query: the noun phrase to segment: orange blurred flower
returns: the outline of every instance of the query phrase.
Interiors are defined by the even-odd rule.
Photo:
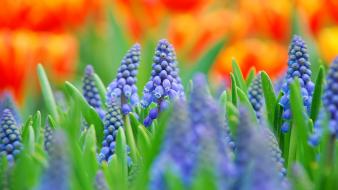
[[[331,62],[338,54],[338,26],[334,26],[336,27],[330,27],[320,30],[318,37],[318,43],[321,54],[325,60],[326,62],[331,63]]]
[[[166,9],[173,12],[186,12],[195,11],[202,8],[202,7],[208,3],[209,3],[213,0],[160,0],[163,4]]]
[[[0,30],[0,69],[1,73],[0,84],[0,91],[9,90],[13,92],[17,100],[21,101],[23,97],[25,85],[28,85],[28,81],[33,81],[28,79],[36,79],[33,78],[36,68],[36,64],[40,62],[45,64],[50,70],[53,81],[61,80],[60,75],[63,79],[71,76],[75,69],[76,65],[77,44],[75,38],[68,34],[59,34],[53,33],[35,32],[24,30],[8,31],[10,30]]]
[[[216,73],[224,77],[228,75],[232,70],[231,63],[232,59],[234,58],[240,66],[244,76],[247,75],[251,67],[255,67],[257,71],[258,70],[264,70],[273,78],[278,76],[283,72],[287,65],[287,48],[278,44],[278,43],[271,41],[265,41],[254,39],[249,39],[245,40],[239,41],[225,48],[220,54],[215,66]]]

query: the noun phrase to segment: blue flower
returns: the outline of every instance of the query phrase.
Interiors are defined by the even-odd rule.
[[[49,119],[47,119],[44,131],[44,147],[45,151],[49,154],[50,152],[51,147],[50,149],[50,147],[52,142],[53,132],[53,130],[48,120]]]
[[[314,124],[313,131],[308,140],[308,142],[311,146],[315,147],[315,146],[319,145],[322,135],[323,131],[322,130],[322,126],[324,126],[324,122],[325,122],[327,117],[327,113],[324,108],[321,108],[318,116],[317,119]]]
[[[286,187],[282,186],[283,183],[280,177],[279,171],[277,167],[271,167],[276,165],[271,156],[272,156],[270,149],[271,147],[264,136],[260,131],[258,127],[254,125],[249,118],[250,118],[248,111],[244,107],[240,107],[240,121],[238,125],[237,131],[236,146],[236,153],[235,162],[239,173],[237,181],[235,184],[234,189],[245,189],[245,187],[249,187],[253,190],[285,189]]]
[[[10,109],[7,109],[7,108],[2,111],[1,115],[0,124],[0,157],[3,156],[7,157],[7,160],[11,163],[13,163],[18,154],[21,152],[22,147],[22,143],[20,133]]]
[[[70,189],[70,183],[69,185],[70,179],[70,161],[68,155],[69,153],[67,149],[67,139],[65,134],[61,131],[56,130],[53,135],[52,142],[50,147],[49,160],[49,164],[47,169],[45,170],[38,188],[38,190],[66,190]]]
[[[154,117],[147,116],[144,122],[145,126],[150,126],[152,122],[157,116],[160,111],[164,109],[167,105],[167,101],[176,97],[184,98],[184,91],[178,72],[176,57],[174,49],[170,43],[166,40],[163,39],[159,41],[157,46],[153,60],[152,68],[151,77],[145,86],[143,92],[143,98],[141,103],[144,108],[147,108],[152,102],[158,105],[152,112]]]
[[[118,130],[121,126],[123,128],[124,124],[120,110],[120,108],[116,102],[112,100],[108,105],[108,109],[104,118],[104,139],[102,143],[102,147],[98,158],[100,162],[105,161],[109,162],[112,158],[112,157],[115,153],[116,142]],[[128,158],[129,160],[128,161],[130,162],[130,158]]]
[[[329,122],[329,129],[331,133],[337,137],[338,133],[338,57],[336,57],[332,63],[328,72],[327,77],[327,82],[324,90],[323,97],[323,102],[324,108],[328,114]]]
[[[261,80],[261,73],[259,73],[254,79],[251,84],[248,90],[248,97],[250,102],[255,110],[257,119],[260,120],[262,116],[263,112],[263,108],[264,100],[262,87]]]
[[[307,52],[307,47],[304,41],[298,36],[294,36],[294,37],[289,48],[288,67],[287,74],[284,83],[282,87],[282,91],[284,94],[280,101],[280,104],[284,109],[282,117],[285,120],[282,126],[282,131],[287,132],[290,127],[291,112],[290,103],[290,84],[294,81],[295,77],[299,79],[303,101],[304,106],[309,113],[311,105],[312,100],[312,96],[314,88],[314,84],[311,80],[311,71],[310,67],[309,56]]]
[[[95,186],[96,190],[109,190],[109,188],[104,175],[102,171],[98,171],[96,175],[95,182]]]
[[[102,110],[101,99],[99,94],[98,89],[95,83],[94,74],[94,70],[92,66],[91,65],[87,65],[85,69],[85,73],[83,79],[82,78],[83,85],[82,87],[83,95],[90,106],[92,106],[97,112],[101,118],[104,116],[104,111]]]
[[[8,109],[10,110],[14,117],[17,125],[18,125],[19,128],[21,124],[22,123],[20,114],[16,104],[15,103],[13,99],[13,97],[11,93],[9,92],[5,92],[1,95],[0,102],[0,112],[1,114],[3,110],[7,108]]]
[[[136,77],[137,73],[140,62],[140,50],[141,48],[139,44],[134,44],[130,50],[127,53],[122,60],[115,80],[110,83],[107,89],[107,103],[113,98],[115,98],[117,102],[121,105],[122,113],[127,114],[131,112],[132,106],[136,105],[139,101],[138,94],[137,96]]]

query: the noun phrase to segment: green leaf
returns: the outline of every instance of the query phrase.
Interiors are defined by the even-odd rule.
[[[167,186],[168,184],[168,189],[177,190],[182,190],[186,189],[183,183],[181,177],[180,179],[177,175],[176,176],[174,172],[170,172],[172,171],[170,170],[165,173],[165,179]]]
[[[121,180],[121,188],[119,189],[127,189],[128,179],[128,170],[127,157],[126,140],[123,128],[119,128],[118,131],[117,136],[116,151],[116,155],[118,163],[119,171],[121,174],[121,178],[118,180]]]
[[[101,144],[101,143],[103,140],[103,131],[104,127],[101,119],[93,107],[90,106],[77,88],[72,85],[71,83],[67,82],[65,84],[66,89],[71,93],[73,98],[77,100],[77,101],[80,105],[81,111],[85,119],[88,124],[92,124],[96,127],[95,128],[97,143]]]
[[[96,86],[98,89],[98,90],[100,97],[102,105],[103,106],[105,107],[106,105],[106,89],[104,84],[100,78],[95,72],[94,74],[94,78]]]
[[[233,71],[236,82],[236,85],[245,93],[247,93],[247,88],[246,83],[244,79],[243,75],[239,66],[234,58],[232,60],[232,71]]]
[[[226,111],[227,96],[227,95],[226,91],[223,91],[220,97],[220,100],[219,101],[222,106],[222,108]]]
[[[206,74],[209,72],[217,57],[225,45],[227,41],[226,39],[221,39],[212,46],[197,62],[194,67],[195,68],[190,69],[190,71],[185,75],[184,80],[184,84],[188,84],[187,83],[192,77],[195,73],[200,72]]]
[[[150,135],[147,131],[144,126],[140,125],[137,127],[138,131],[138,138],[137,144],[141,155],[147,154],[151,147],[151,139]]]
[[[136,146],[134,134],[132,129],[130,120],[129,115],[125,115],[127,116],[124,116],[124,120],[126,135],[127,142],[130,148],[131,157],[133,161],[136,161],[138,156],[137,146]]]
[[[38,73],[40,84],[42,91],[43,96],[45,104],[47,108],[49,113],[57,120],[58,120],[58,115],[56,103],[53,94],[52,89],[48,80],[47,76],[43,67],[41,64],[38,64]]]
[[[22,138],[25,149],[31,154],[35,151],[35,139],[34,130],[32,125],[28,125],[27,128],[28,129],[24,131],[26,132],[24,133]]]
[[[96,153],[96,140],[95,129],[93,125],[91,125],[87,130],[85,137],[85,140],[83,150],[83,155],[84,163],[86,163],[87,175],[89,175],[89,179],[94,179],[99,166],[98,165]]]
[[[253,67],[252,66],[247,76],[246,81],[246,86],[249,87],[252,81],[255,77],[256,69]]]
[[[273,85],[270,78],[269,77],[265,71],[261,72],[261,80],[263,92],[264,93],[265,103],[266,108],[269,122],[271,126],[274,126],[274,120],[275,113],[276,103],[278,104],[275,93],[274,92]]]
[[[242,105],[246,106],[249,112],[251,117],[251,121],[253,121],[257,123],[257,119],[255,111],[253,108],[253,107],[245,93],[239,88],[237,86],[237,93],[240,101]]]
[[[236,87],[237,89],[236,81],[234,76],[231,72],[230,74],[231,80],[231,98],[233,105],[237,106],[237,92]]]
[[[41,115],[40,111],[37,111],[35,115],[33,117],[33,126],[35,137],[36,142],[40,142],[41,138],[40,140],[41,124]]]
[[[320,68],[317,77],[315,85],[311,107],[311,112],[310,116],[313,121],[316,121],[317,117],[321,107],[321,95],[323,90],[324,76],[324,70],[323,66],[320,66]]]
[[[238,117],[238,113],[239,115],[237,108],[230,102],[226,102],[226,111],[228,122],[231,132],[234,136],[238,133],[236,133],[237,126],[239,122]]]

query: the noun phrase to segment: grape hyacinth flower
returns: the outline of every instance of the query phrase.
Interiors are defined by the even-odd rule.
[[[57,130],[53,135],[52,142],[50,148],[49,161],[49,165],[47,169],[46,169],[39,185],[38,190],[66,190],[70,189],[69,183],[70,173],[69,167],[70,165],[70,161],[68,157],[67,142],[66,135],[61,131]]]
[[[12,164],[17,156],[20,152],[22,148],[22,144],[21,137],[19,130],[17,126],[13,115],[11,112],[11,110],[6,108],[2,111],[0,121],[0,157],[5,156],[10,164]]]
[[[230,147],[226,142],[224,138],[226,135],[226,128],[224,128],[224,113],[212,97],[209,91],[206,78],[203,74],[196,74],[194,78],[190,96],[189,106],[189,110],[192,129],[195,131],[195,135],[194,144],[199,148],[198,153],[200,164],[199,168],[205,171],[212,172],[218,180],[219,182],[220,189],[227,189],[231,184],[231,180],[235,174],[235,169],[230,158]]]
[[[277,95],[279,94],[281,90],[284,83],[285,78],[286,74],[285,72],[284,74],[283,74],[277,78],[274,82],[274,90]]]
[[[174,99],[175,97],[184,98],[184,91],[178,71],[176,57],[176,55],[173,47],[167,40],[163,39],[158,42],[153,60],[151,75],[150,80],[146,84],[143,91],[143,98],[141,103],[144,108],[147,108],[151,103],[155,103],[156,107],[151,109],[149,114],[144,121],[144,125],[148,127],[152,124],[152,121],[158,117],[159,112],[166,108],[168,104],[168,101]]]
[[[102,171],[98,171],[96,175],[95,182],[95,186],[96,190],[109,190],[109,188],[105,178],[105,176],[104,176]]]
[[[92,66],[93,65],[87,65],[85,69],[85,73],[83,79],[82,78],[83,85],[82,87],[83,95],[88,103],[88,104],[94,108],[101,118],[103,118],[104,114],[104,112],[102,108],[100,95],[99,94],[98,89],[95,83],[94,74],[94,70]]]
[[[284,109],[282,117],[285,120],[282,126],[282,132],[287,132],[290,127],[291,112],[290,101],[290,86],[294,79],[298,77],[300,85],[304,106],[309,113],[312,100],[312,96],[314,88],[314,84],[311,80],[311,72],[310,67],[309,56],[307,52],[307,47],[305,43],[300,36],[294,36],[289,48],[288,67],[286,78],[284,83],[282,87],[282,91],[284,94],[280,101],[280,104]]]
[[[261,80],[261,73],[259,73],[254,79],[251,84],[248,90],[248,96],[249,100],[253,107],[256,113],[256,116],[257,118],[259,122],[261,118],[263,113],[263,108],[264,100],[262,87]]]
[[[321,108],[316,121],[315,121],[313,129],[313,133],[310,136],[308,140],[308,143],[313,147],[318,146],[320,142],[320,138],[322,137],[322,126],[323,126],[325,121],[326,121],[327,114],[324,108]]]
[[[332,135],[338,137],[338,57],[336,57],[333,61],[328,72],[327,77],[327,82],[324,90],[323,97],[323,104],[325,109],[328,114],[329,124],[329,129]]]
[[[115,149],[118,130],[122,127],[123,129],[124,124],[120,110],[119,106],[116,102],[112,100],[108,105],[108,109],[105,115],[104,120],[104,139],[102,143],[102,147],[99,155],[98,158],[100,162],[105,161],[109,162],[112,158],[112,157],[115,153]],[[128,162],[130,163],[131,161],[129,157],[128,158]]]
[[[0,112],[1,114],[3,110],[7,108],[8,109],[10,110],[14,117],[17,125],[18,125],[19,128],[21,124],[22,123],[21,118],[19,111],[11,93],[9,92],[5,92],[1,95],[0,104]]]
[[[194,161],[196,157],[196,151],[195,147],[193,143],[194,134],[193,129],[190,124],[186,102],[180,99],[176,99],[174,102],[174,109],[178,111],[173,112],[172,117],[170,121],[167,129],[163,147],[162,146],[161,152],[157,159],[156,159],[152,169],[151,176],[150,189],[168,189],[168,184],[166,184],[165,176],[166,172],[171,172],[180,179],[182,179],[184,185],[188,188],[194,173]]]
[[[117,103],[119,103],[121,107],[122,113],[125,115],[131,112],[133,106],[139,102],[137,91],[136,80],[137,82],[136,76],[138,72],[138,68],[140,63],[140,50],[141,48],[139,44],[134,44],[130,50],[127,53],[122,60],[115,80],[110,83],[107,89],[107,102],[114,98],[116,99]]]
[[[280,176],[277,167],[269,167],[274,165],[268,145],[262,133],[260,133],[259,128],[253,125],[249,118],[250,118],[248,111],[244,107],[240,107],[240,117],[241,119],[238,125],[237,131],[236,146],[236,157],[235,162],[239,173],[237,181],[234,186],[234,189],[239,189],[237,190],[245,189],[245,187],[249,187],[253,190],[267,190],[274,189],[278,190],[287,189],[283,184],[284,183],[280,180]]]
[[[50,152],[51,148],[50,148],[52,140],[53,134],[53,130],[48,120],[47,119],[46,124],[44,131],[44,148],[47,153],[50,154]]]

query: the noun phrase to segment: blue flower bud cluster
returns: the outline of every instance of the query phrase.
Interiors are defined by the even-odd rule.
[[[102,147],[100,152],[98,158],[100,162],[105,161],[110,162],[110,161],[115,153],[115,151],[117,135],[119,128],[122,127],[123,129],[124,124],[120,110],[120,108],[116,102],[115,101],[111,101],[108,105],[108,109],[104,118],[104,139],[102,143]],[[131,160],[128,156],[128,163],[130,164]]]
[[[263,108],[264,100],[262,87],[261,80],[261,73],[259,73],[254,79],[251,84],[248,90],[248,96],[249,100],[253,107],[256,113],[256,118],[257,116],[258,122],[261,118],[263,113]]]
[[[315,121],[312,133],[309,138],[308,141],[309,144],[314,147],[318,145],[319,145],[321,137],[322,137],[323,130],[322,126],[324,126],[326,120],[328,115],[324,108],[321,108],[316,121]]]
[[[280,104],[284,109],[282,117],[285,120],[282,126],[282,131],[287,132],[290,127],[291,112],[290,103],[290,84],[295,80],[293,79],[298,78],[300,84],[302,97],[303,99],[303,104],[309,113],[312,100],[312,96],[314,88],[314,84],[311,80],[311,71],[310,67],[309,56],[307,52],[307,47],[304,41],[298,36],[294,36],[294,37],[289,48],[288,59],[288,68],[286,77],[284,83],[282,87],[282,91],[284,94],[280,101]]]
[[[329,129],[331,133],[337,137],[338,135],[338,57],[336,57],[333,61],[328,72],[326,80],[327,82],[324,90],[323,97],[323,103],[324,107],[328,114],[329,120]]]
[[[136,80],[137,82],[136,76],[138,72],[138,68],[140,63],[140,52],[141,48],[139,44],[134,44],[130,50],[127,53],[122,60],[115,80],[110,83],[107,89],[107,103],[113,98],[115,98],[121,106],[122,113],[126,115],[127,114],[132,111],[132,106],[136,105],[140,101],[137,93]]]
[[[271,151],[267,144],[263,134],[262,134],[257,126],[253,125],[249,118],[250,118],[248,110],[243,107],[240,107],[240,117],[241,119],[238,125],[237,131],[236,146],[236,154],[235,161],[238,171],[238,178],[235,184],[235,189],[242,189],[244,186],[249,187],[254,190],[283,189],[285,189],[281,180],[277,167],[269,167],[275,165],[271,157]]]
[[[143,91],[143,98],[141,103],[144,108],[148,107],[152,102],[158,105],[150,111],[149,115],[145,118],[144,123],[145,126],[150,126],[153,120],[157,118],[160,111],[166,108],[168,104],[168,100],[178,97],[183,98],[184,96],[184,91],[178,71],[175,51],[171,44],[166,40],[163,39],[158,42],[153,60],[151,75],[150,80],[146,84]]]
[[[90,106],[92,106],[97,112],[101,118],[104,116],[104,111],[102,110],[101,99],[99,94],[98,89],[95,83],[94,74],[94,70],[92,66],[91,65],[87,65],[85,69],[85,73],[83,79],[82,78],[83,85],[82,87],[83,95]]]
[[[49,159],[49,163],[48,167],[44,172],[43,176],[39,185],[38,190],[66,190],[70,189],[70,161],[68,155],[69,153],[67,149],[67,140],[66,136],[62,131],[56,130],[53,135],[51,144],[50,148]]]
[[[9,163],[13,163],[18,154],[21,152],[22,146],[21,136],[20,133],[10,109],[4,109],[1,114],[0,123],[0,157],[5,156],[7,159]]]
[[[51,148],[50,149],[52,141],[53,134],[53,130],[50,124],[49,125],[49,121],[47,119],[44,131],[44,148],[45,150],[49,155]]]
[[[0,114],[5,108],[9,109],[13,115],[15,119],[16,123],[20,129],[22,122],[21,117],[18,109],[13,99],[13,97],[11,93],[9,92],[5,92],[1,95],[0,102]]]

